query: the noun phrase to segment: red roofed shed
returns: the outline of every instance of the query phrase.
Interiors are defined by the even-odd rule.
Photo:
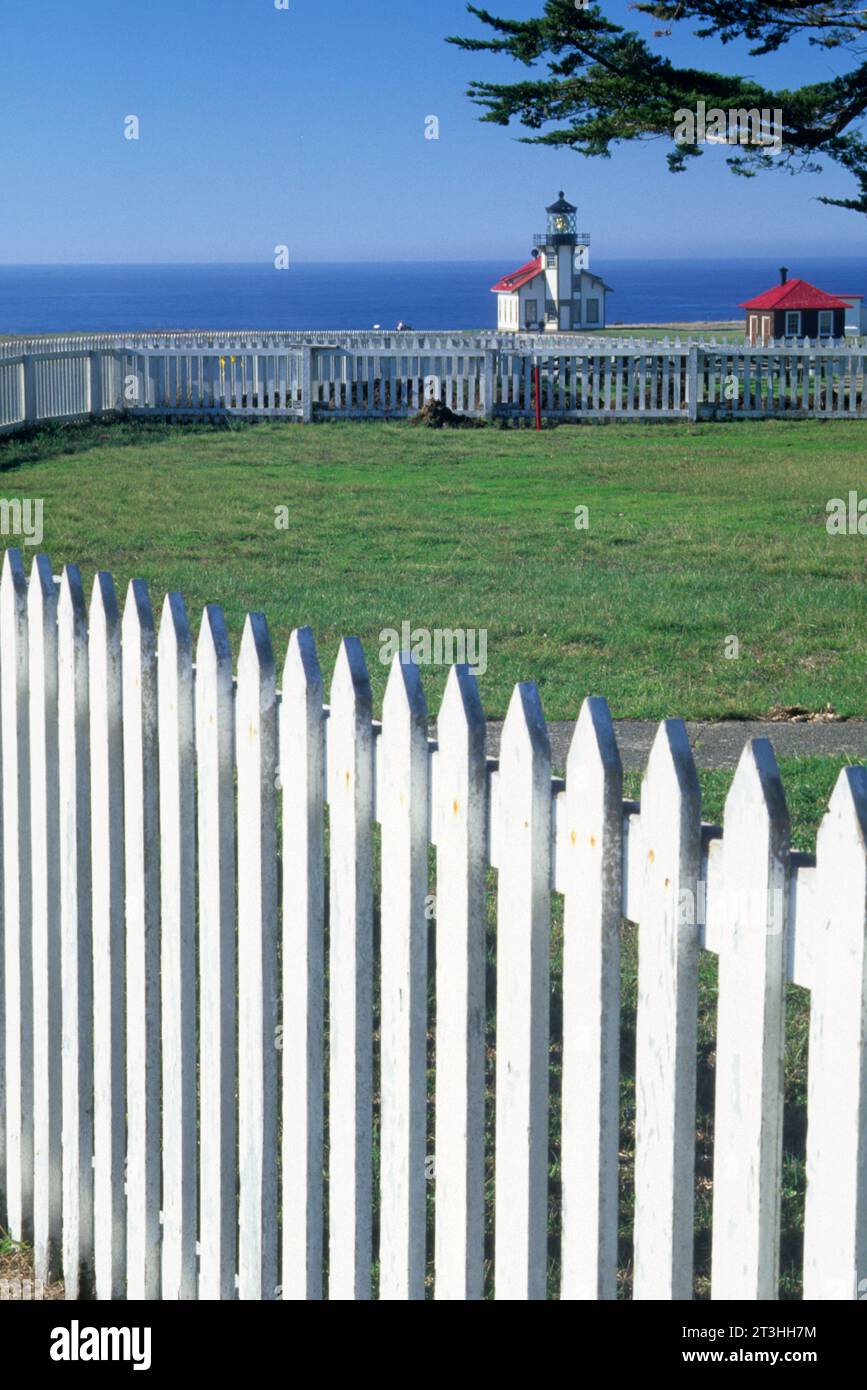
[[[747,311],[747,336],[751,342],[764,342],[770,339],[795,338],[843,338],[847,305],[842,299],[821,290],[800,278],[789,280],[786,266],[782,267],[780,283],[740,305]]]

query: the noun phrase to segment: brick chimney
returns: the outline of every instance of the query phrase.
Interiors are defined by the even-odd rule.
[[[780,284],[783,285],[787,283],[788,275],[788,267],[782,265],[779,269],[780,279]]]

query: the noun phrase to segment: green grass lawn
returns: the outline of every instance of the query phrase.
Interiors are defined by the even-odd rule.
[[[832,707],[846,716],[867,714],[867,626],[864,622],[867,539],[826,534],[826,502],[866,483],[867,432],[860,422],[775,422],[689,425],[565,426],[540,433],[518,428],[431,432],[407,424],[346,422],[308,428],[271,423],[223,430],[126,423],[50,430],[33,439],[0,439],[0,496],[45,498],[45,548],[55,563],[79,562],[88,588],[96,568],[109,568],[122,588],[133,575],[149,580],[155,606],[169,587],[184,592],[195,629],[205,602],[222,602],[236,640],[247,609],[266,611],[280,662],[292,626],[310,623],[328,676],[341,634],[356,633],[364,642],[378,706],[387,672],[377,657],[383,628],[486,629],[488,669],[480,684],[488,715],[503,715],[515,680],[536,679],[548,718],[574,718],[586,693],[606,694],[615,717],[759,717],[775,704]],[[424,683],[434,713],[446,672],[430,669]],[[575,508],[589,506],[589,530],[576,530]],[[274,526],[277,507],[288,507],[288,530]],[[724,656],[728,637],[739,639],[739,659]]]

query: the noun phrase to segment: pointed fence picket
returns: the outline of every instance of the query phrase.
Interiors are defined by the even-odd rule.
[[[280,715],[280,773],[283,821],[282,980],[282,1293],[284,1299],[321,1299],[323,1295],[324,1193],[324,1125],[325,855],[323,818],[325,791],[325,725],[322,678],[312,631],[306,627],[292,633],[284,666]]]
[[[713,1298],[764,1300],[775,1296],[778,1281],[783,1101],[782,1057],[784,1045],[785,972],[785,933],[789,847],[789,824],[782,784],[769,741],[753,739],[744,749],[725,805],[724,844],[726,890],[719,946],[719,992],[714,1135],[715,1139],[712,1284]]]
[[[28,592],[29,682],[32,892],[33,1074],[33,1235],[35,1276],[47,1282],[54,1276],[60,1233],[61,1191],[61,1135],[60,1131],[61,1013],[59,826],[57,593],[48,557],[40,554],[34,558]]]
[[[92,927],[90,743],[87,617],[82,579],[76,566],[65,566],[60,586],[58,643],[60,907],[61,1003],[62,1007],[63,1273],[67,1296],[92,1290],[94,1270],[94,1051],[94,967]]]
[[[125,870],[121,617],[113,581],[102,571],[95,576],[89,614],[88,659],[90,771],[90,834],[91,850],[93,979],[94,1269],[97,1298],[108,1300],[124,1295],[126,1273],[126,1081],[124,1044],[126,955],[125,948],[124,891]]]
[[[496,1139],[495,1144],[496,1230],[495,1285],[498,1299],[544,1299],[547,1280],[548,1072],[551,803],[550,755],[547,732],[536,688],[524,682],[515,688],[503,728],[496,795],[498,822],[494,863],[498,870]]]
[[[423,1299],[426,1268],[426,1152],[427,934],[425,911],[428,882],[428,789],[429,769],[427,712],[418,669],[407,652],[395,655],[384,698],[381,743],[381,776],[378,793],[382,862],[390,867],[381,884],[381,1112],[380,1299]]]
[[[613,1299],[616,1295],[618,1221],[620,949],[622,894],[622,767],[607,706],[601,699],[588,699],[581,710],[569,754],[565,791],[558,796],[557,842],[563,846],[555,887],[564,894],[563,982],[562,1209],[561,1299]]]
[[[700,791],[684,724],[671,718],[662,724],[653,745],[642,789],[637,1029],[636,1033],[635,1250],[634,1297],[642,1299],[684,1299],[692,1293],[698,945],[695,912],[688,911],[699,877],[700,823]]]
[[[804,1239],[804,1299],[863,1300],[867,1294],[867,1062],[867,939],[865,935],[865,902],[867,898],[867,769],[849,767],[842,770],[818,835],[816,877],[817,914],[812,954],[808,1092],[807,1180]]]
[[[122,620],[110,575],[96,575],[89,613],[74,565],[57,582],[40,556],[27,583],[20,554],[8,552],[0,582],[0,737],[4,881],[2,927],[0,1216],[14,1233],[33,1233],[41,1271],[60,1253],[67,1294],[113,1298],[369,1299],[398,1299],[612,1299],[618,1291],[620,914],[639,924],[633,1297],[692,1298],[698,953],[719,955],[711,1297],[762,1301],[779,1296],[784,989],[789,980],[811,991],[804,1296],[856,1300],[867,1290],[867,770],[844,768],[819,833],[817,859],[789,850],[786,802],[770,746],[760,739],[745,748],[719,828],[702,825],[696,775],[683,724],[665,720],[652,749],[640,804],[624,801],[617,743],[604,700],[584,702],[562,781],[552,779],[543,713],[534,686],[516,687],[496,760],[484,757],[485,719],[470,669],[451,671],[432,741],[417,665],[396,657],[378,726],[360,643],[341,644],[327,709],[312,633],[292,633],[279,690],[265,618],[247,618],[235,680],[223,614],[206,608],[195,648],[180,595],[165,600],[158,639],[146,586],[132,582]],[[549,1021],[551,893],[563,894],[562,1121],[547,1090],[560,1036]],[[494,1138],[486,1151],[486,1045],[492,1047]],[[496,930],[488,926],[487,871],[496,869]]]
[[[19,550],[6,550],[0,582],[0,742],[2,753],[4,988],[3,1006],[5,1081],[4,1109],[5,1125],[5,1227],[14,1240],[24,1240],[32,1237],[33,1197],[33,1016],[29,714],[29,655],[27,613],[27,582]]]
[[[197,648],[195,696],[198,809],[198,847],[200,1102],[199,1170],[200,1174],[200,1233],[199,1298],[211,1300],[234,1298],[237,1254],[235,1178],[237,1129],[235,1111],[236,1066],[235,1011],[237,976],[235,933],[235,810],[234,793],[235,741],[232,655],[222,609],[208,605],[202,619]]]
[[[239,1027],[238,1089],[239,1207],[239,1294],[242,1299],[274,1300],[278,1288],[277,1167],[278,1104],[277,901],[276,790],[278,763],[276,677],[273,653],[266,621],[260,613],[247,617],[239,656],[236,712],[239,915],[238,919],[238,1005]]]
[[[123,718],[126,939],[127,1293],[133,1299],[156,1299],[160,1289],[160,1098],[160,895],[156,641],[153,614],[145,583],[134,579],[129,586],[122,622],[122,696]]]
[[[164,1299],[194,1298],[196,1290],[197,1171],[196,1138],[196,982],[194,718],[192,640],[181,594],[169,594],[164,602],[158,641],[158,685],[161,919],[162,1125],[163,1182],[162,1285]]]
[[[371,1293],[372,1230],[373,968],[373,753],[370,686],[361,646],[356,639],[345,639],[340,647],[332,683],[327,754],[330,851],[329,1180],[329,1294],[332,1299],[368,1299]]]
[[[488,796],[485,751],[485,721],[475,680],[465,665],[451,669],[438,719],[433,836],[437,845],[435,912],[436,931],[435,1206],[435,1295],[443,1300],[480,1300],[484,1288],[485,963],[486,816]]]

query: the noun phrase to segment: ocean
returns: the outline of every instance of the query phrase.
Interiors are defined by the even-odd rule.
[[[279,272],[269,265],[193,265],[0,267],[0,334],[188,329],[313,329],[394,328],[400,319],[415,329],[490,329],[496,326],[496,303],[489,286],[522,262],[520,253],[511,261],[298,264]],[[759,259],[721,260],[591,260],[591,266],[615,291],[608,299],[608,324],[741,319],[738,303],[777,283],[779,256]],[[827,291],[867,294],[867,257],[835,258],[789,257],[789,277],[801,276]]]

